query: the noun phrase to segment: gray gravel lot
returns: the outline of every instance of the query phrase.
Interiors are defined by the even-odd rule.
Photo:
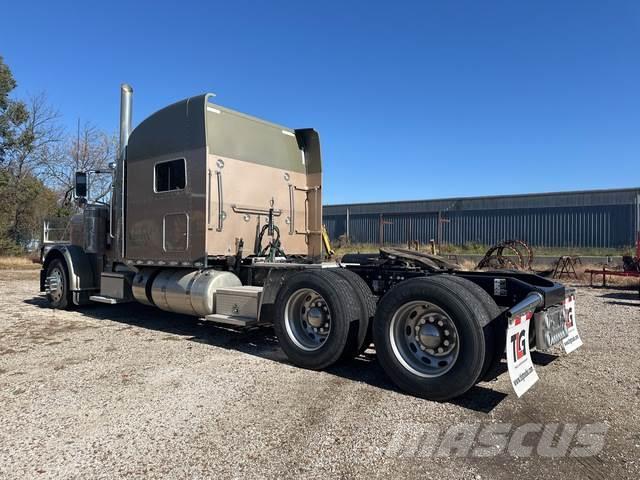
[[[239,332],[140,305],[92,306],[73,312],[49,310],[38,293],[37,272],[2,272],[0,279],[0,478],[116,478],[127,477],[172,478],[346,478],[367,477],[482,478],[640,478],[640,303],[637,292],[580,288],[578,292],[578,320],[585,345],[572,355],[536,356],[539,383],[520,400],[512,393],[506,373],[492,381],[482,383],[463,398],[449,403],[429,402],[400,393],[386,379],[371,354],[325,372],[306,371],[287,364],[270,328]],[[484,426],[503,422],[518,426],[530,423],[606,423],[605,449],[596,456],[555,458],[542,456],[518,457],[505,453],[490,457],[439,455],[412,450],[423,446],[419,439],[425,431],[444,430],[453,425]]]

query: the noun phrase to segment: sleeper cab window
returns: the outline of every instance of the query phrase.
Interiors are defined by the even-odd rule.
[[[177,160],[166,161],[155,164],[155,170],[154,174],[155,182],[154,188],[156,193],[173,191],[185,189],[186,181],[186,164],[185,159],[175,159]]]

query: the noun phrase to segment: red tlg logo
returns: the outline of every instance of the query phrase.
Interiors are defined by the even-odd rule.
[[[514,362],[524,357],[527,353],[526,331],[527,330],[523,329],[511,336],[510,340],[511,340],[512,345]],[[523,318],[529,321],[533,313],[528,312],[522,316],[515,319],[514,324],[516,326],[521,324]]]
[[[525,330],[520,330],[522,331],[518,332],[511,336],[511,340],[513,351],[513,356],[516,361],[522,358],[526,355],[526,341]]]

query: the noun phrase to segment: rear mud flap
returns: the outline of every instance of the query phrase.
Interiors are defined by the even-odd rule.
[[[508,370],[512,386],[518,397],[520,397],[539,380],[531,358],[531,354],[529,346],[529,327],[533,312],[529,311],[527,312],[510,318],[507,333],[506,346]]]
[[[572,293],[567,296],[564,303],[566,323],[568,334],[562,341],[564,349],[567,354],[572,352],[578,348],[583,344],[578,331],[575,318],[575,294]]]

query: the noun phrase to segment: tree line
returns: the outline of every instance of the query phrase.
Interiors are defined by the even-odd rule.
[[[69,217],[76,208],[70,200],[76,171],[84,171],[108,168],[108,163],[114,160],[117,146],[115,136],[102,131],[88,122],[78,125],[76,132],[67,131],[63,126],[61,116],[55,107],[50,104],[45,93],[32,95],[27,98],[15,98],[12,94],[18,84],[9,67],[0,55],[0,255],[18,255],[32,249],[41,238],[43,219],[53,217]],[[96,201],[108,201],[110,196],[110,177],[102,175],[92,178],[92,199]]]

